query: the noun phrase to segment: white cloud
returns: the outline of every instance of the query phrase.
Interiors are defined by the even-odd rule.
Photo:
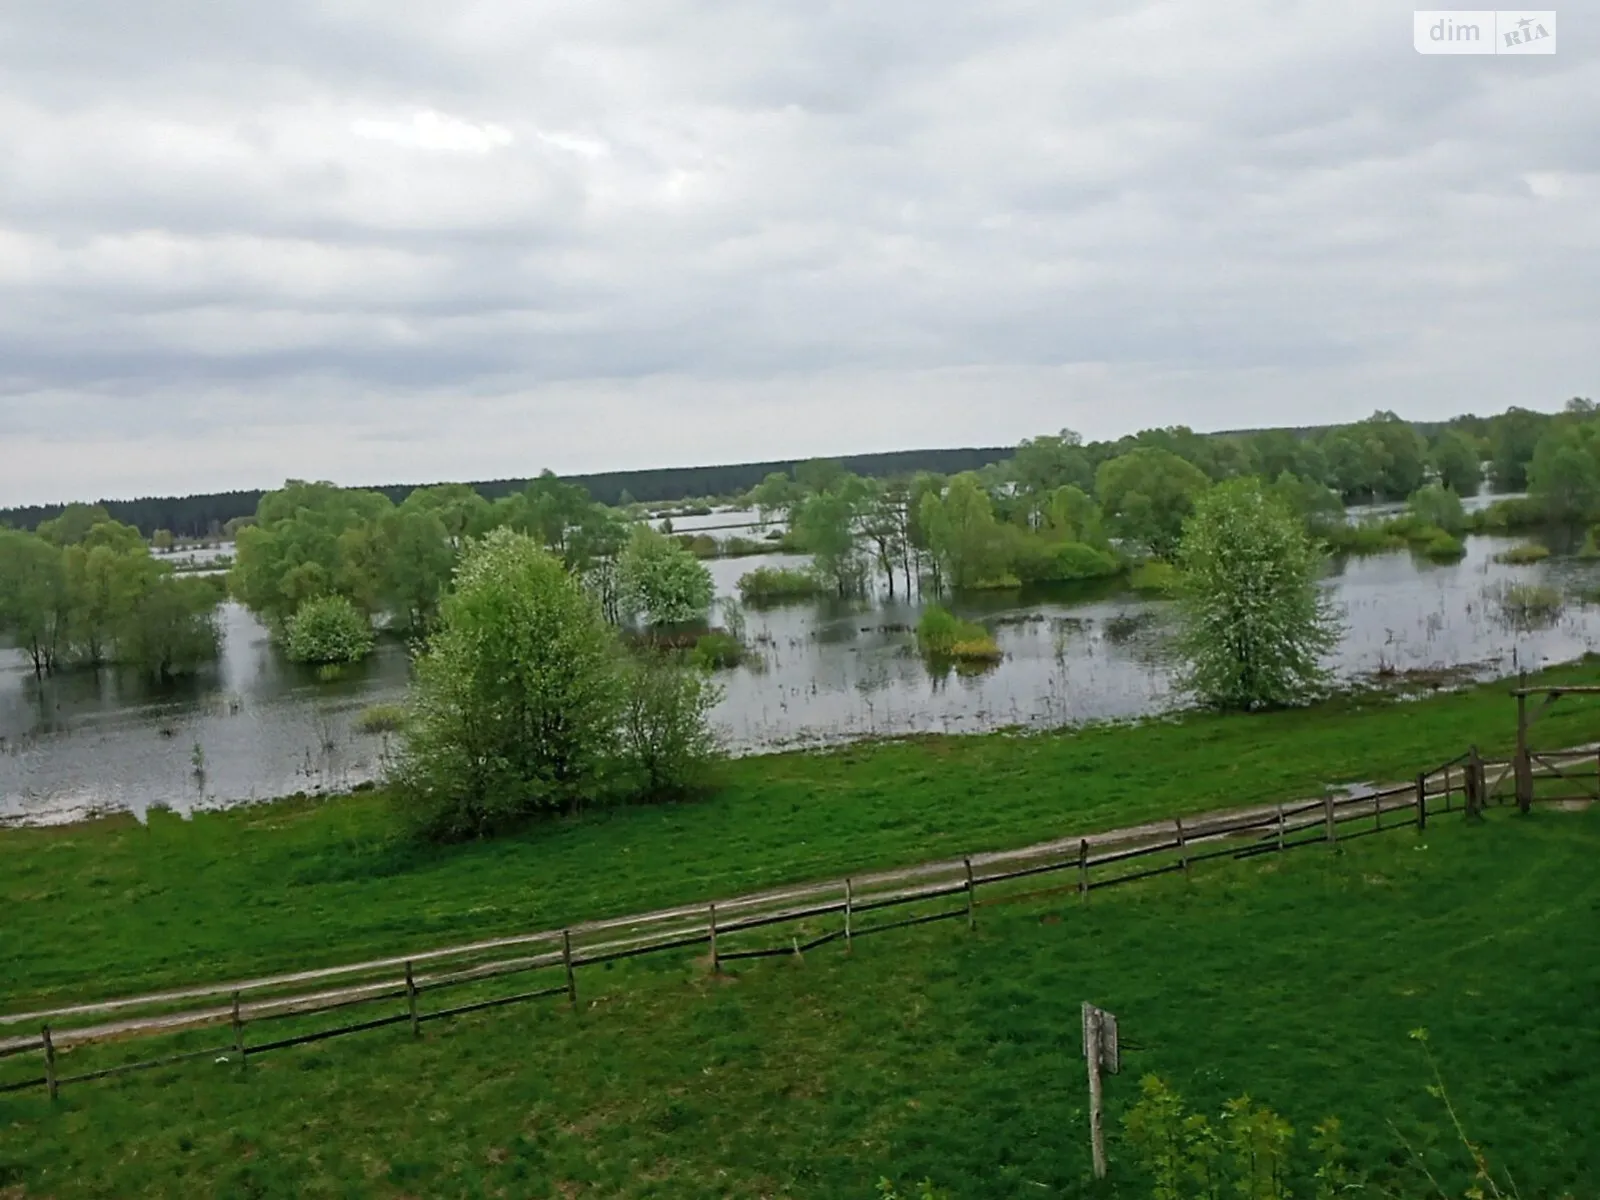
[[[406,148],[461,153],[485,154],[512,144],[514,140],[511,130],[494,123],[476,124],[430,110],[414,112],[408,120],[356,119],[349,128],[358,137],[387,142]]]

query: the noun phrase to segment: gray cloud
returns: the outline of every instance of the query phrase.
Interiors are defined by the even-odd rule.
[[[1594,394],[1600,201],[1600,78],[1590,33],[1570,11],[1553,58],[1424,58],[1410,48],[1409,13],[1372,0],[1331,7],[1250,1],[1054,6],[897,0],[871,5],[654,0],[442,6],[399,0],[276,4],[17,0],[0,15],[0,502],[267,484],[294,473],[359,481],[505,475],[1014,439],[1069,424],[1094,437],[1175,421],[1205,428],[1350,419],[1384,406],[1423,418]]]

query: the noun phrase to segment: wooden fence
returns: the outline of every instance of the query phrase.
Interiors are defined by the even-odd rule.
[[[1403,785],[1166,822],[732,898],[359,963],[38,1011],[0,1016],[0,1071],[24,1063],[40,1064],[18,1079],[0,1074],[0,1093],[43,1087],[52,1098],[66,1085],[190,1061],[223,1058],[242,1067],[255,1056],[389,1026],[407,1026],[414,1037],[429,1022],[528,1001],[559,998],[576,1008],[582,969],[647,955],[702,949],[713,971],[740,960],[805,953],[826,945],[933,922],[962,921],[974,929],[980,894],[986,904],[1055,889],[1081,894],[1177,872],[1186,875],[1210,859],[1241,859],[1308,846],[1334,844],[1401,828],[1423,829],[1438,813],[1479,813],[1486,805],[1514,800],[1512,760],[1483,761],[1474,749]],[[1533,772],[1549,780],[1582,781],[1584,797],[1600,796],[1600,757],[1587,750],[1539,755]],[[101,1059],[123,1042],[174,1038],[171,1053],[69,1070],[73,1057]],[[319,1028],[314,1019],[336,1012],[362,1018]],[[30,1032],[3,1036],[17,1026]]]

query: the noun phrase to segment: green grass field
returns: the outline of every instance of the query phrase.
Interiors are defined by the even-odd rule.
[[[182,820],[157,813],[146,827],[124,817],[65,828],[0,830],[0,1011],[334,963],[736,894],[781,882],[826,878],[1246,803],[1318,795],[1327,783],[1408,778],[1479,743],[1486,752],[1506,753],[1514,735],[1513,706],[1501,684],[1415,702],[1343,699],[1316,709],[1245,717],[1199,716],[1046,735],[934,738],[863,745],[828,754],[798,753],[735,761],[715,797],[691,804],[601,812],[537,825],[517,836],[449,848],[415,847],[398,838],[381,794],[273,804]],[[1565,700],[1537,726],[1538,745],[1555,747],[1592,739],[1600,727],[1600,701]],[[1568,683],[1600,681],[1600,661],[1551,673]]]
[[[1463,1122],[1528,1199],[1600,1192],[1600,1027],[1591,1007],[1600,992],[1600,812],[1495,813],[1479,828],[1453,816],[1332,851],[1315,847],[1093,894],[1033,897],[981,908],[976,935],[956,921],[745,967],[720,982],[686,954],[584,972],[578,1014],[551,1000],[437,1024],[415,1043],[401,1026],[271,1055],[238,1069],[206,1062],[66,1089],[54,1110],[39,1093],[0,1098],[0,1196],[434,1197],[870,1197],[878,1177],[931,1178],[954,1198],[1149,1194],[1129,1164],[1118,1123],[1144,1071],[1161,1073],[1204,1111],[1243,1091],[1281,1111],[1304,1136],[1319,1118],[1340,1115],[1355,1160],[1393,1195],[1434,1195],[1406,1162],[1401,1137],[1417,1146],[1453,1197],[1467,1186],[1465,1166],[1410,1030],[1425,1025]],[[1109,1081],[1112,1180],[1090,1183],[1078,1006],[1089,998],[1120,1015],[1126,1073]],[[1313,1193],[1302,1173],[1293,1194]]]

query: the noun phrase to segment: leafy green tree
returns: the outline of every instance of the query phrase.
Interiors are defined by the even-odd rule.
[[[1211,485],[1208,476],[1197,467],[1168,450],[1143,447],[1103,463],[1097,472],[1096,489],[1104,514],[1114,534],[1144,547],[1158,557],[1171,556],[1181,538],[1185,519],[1192,512],[1197,498]]]
[[[562,811],[604,794],[606,770],[615,760],[621,699],[614,638],[594,601],[558,559],[528,536],[497,529],[469,547],[458,570],[456,589],[443,601],[439,625],[417,663],[412,708],[392,789],[402,813],[420,835],[447,840],[485,835],[536,812]]]
[[[1477,494],[1482,482],[1482,464],[1477,441],[1457,429],[1446,429],[1435,439],[1431,453],[1432,463],[1440,484],[1460,497],[1471,497]]]
[[[790,519],[793,510],[805,496],[805,490],[786,472],[771,472],[750,493],[749,501],[756,510],[760,521],[765,524],[777,516],[786,522]]]
[[[1099,507],[1091,496],[1077,486],[1068,484],[1051,493],[1044,515],[1043,531],[1052,539],[1080,543],[1103,550],[1109,545]]]
[[[871,481],[866,483],[858,521],[860,532],[872,548],[878,569],[887,582],[890,599],[894,598],[896,591],[895,570],[901,567],[905,575],[907,595],[911,588],[909,558],[909,521],[907,507],[909,500],[909,482],[905,480]]]
[[[709,570],[690,553],[670,538],[642,524],[635,526],[628,544],[621,554],[617,570],[622,610],[653,625],[685,624],[703,619],[715,595]]]
[[[1276,501],[1301,520],[1307,529],[1314,534],[1322,534],[1343,522],[1345,517],[1345,507],[1338,493],[1323,484],[1284,471],[1266,489]]]
[[[157,529],[151,537],[151,548],[159,553],[169,553],[174,549],[176,542],[175,536],[170,529]]]
[[[229,575],[233,595],[278,632],[304,602],[331,594],[342,594],[370,613],[377,605],[382,592],[382,552],[374,529],[394,505],[379,493],[342,489],[333,484],[289,481],[282,490],[265,494],[258,505],[256,524],[238,530],[235,563]]]
[[[1379,493],[1390,500],[1408,497],[1425,483],[1429,464],[1427,443],[1412,425],[1391,412],[1380,411],[1360,424],[1382,450],[1383,468],[1379,484]]]
[[[628,790],[638,798],[652,801],[685,799],[705,789],[722,750],[708,718],[722,693],[701,671],[685,667],[662,655],[649,655],[624,663],[619,748],[622,769],[628,777]]]
[[[804,493],[820,493],[840,490],[843,486],[848,473],[841,463],[834,459],[817,458],[798,463],[794,469],[794,480]]]
[[[1064,428],[1058,435],[1047,435],[1020,442],[1007,466],[1006,475],[1023,493],[1050,494],[1065,486],[1087,489],[1093,487],[1094,469],[1082,446],[1082,436]]]
[[[473,488],[465,484],[446,484],[414,489],[400,506],[400,512],[409,514],[422,513],[431,514],[438,519],[453,550],[459,552],[469,538],[481,536],[492,527],[493,511],[488,501]]]
[[[1327,462],[1328,482],[1337,489],[1347,502],[1371,502],[1383,493],[1388,463],[1383,443],[1371,435],[1371,430],[1361,424],[1336,428],[1329,432],[1322,441],[1322,448]]]
[[[370,618],[345,596],[334,594],[308,600],[288,621],[285,632],[285,649],[291,661],[309,664],[340,664],[358,662],[372,651],[374,642]]]
[[[68,602],[62,552],[55,543],[35,535],[0,527],[0,632],[28,656],[37,676],[54,671],[68,625]]]
[[[1183,685],[1208,704],[1227,709],[1251,709],[1303,702],[1324,686],[1328,675],[1320,660],[1336,645],[1340,627],[1319,584],[1320,562],[1305,530],[1293,515],[1269,497],[1254,478],[1223,483],[1200,498],[1184,532],[1178,555],[1180,632],[1177,645],[1185,662]]]
[[[39,537],[56,546],[61,547],[78,544],[84,540],[92,529],[99,525],[111,522],[112,518],[104,506],[79,503],[72,503],[67,506],[57,518],[39,523],[36,532]]]
[[[1505,413],[1491,419],[1489,436],[1491,452],[1490,477],[1494,491],[1501,493],[1525,491],[1529,486],[1528,471],[1541,437],[1552,420],[1547,416],[1517,407],[1511,407]]]
[[[1466,518],[1462,502],[1455,492],[1438,484],[1430,484],[1416,491],[1409,499],[1409,508],[1414,517],[1423,524],[1433,526],[1452,535],[1459,535],[1466,529]]]
[[[441,600],[447,590],[462,542],[453,537],[439,508],[404,506],[384,516],[378,528],[380,558],[376,565],[382,606],[391,614],[396,629],[426,633],[436,619]]]
[[[862,481],[848,482],[841,477],[839,490],[814,492],[806,497],[794,512],[792,520],[792,533],[799,546],[811,554],[815,571],[832,582],[838,595],[843,596],[859,591],[865,586],[866,570],[856,535],[857,518],[868,500]]]
[[[533,537],[563,560],[569,569],[582,569],[572,556],[572,536],[589,512],[592,502],[587,490],[578,485],[565,483],[547,469],[523,491],[507,499],[498,513],[498,523]]]
[[[110,544],[91,545],[86,541],[67,546],[61,553],[67,609],[66,639],[70,645],[74,661],[96,667],[114,657],[116,640],[129,612],[153,584],[156,564],[149,557],[141,540],[133,551],[120,551]]]
[[[1570,524],[1590,522],[1600,518],[1600,423],[1589,422],[1581,424],[1551,425],[1540,439],[1527,472],[1528,493],[1550,520]]]
[[[907,496],[907,540],[915,566],[916,575],[920,583],[925,567],[932,571],[934,591],[941,591],[943,584],[938,559],[932,552],[928,529],[923,522],[926,496],[942,497],[947,481],[943,476],[922,471],[912,478]]]
[[[219,656],[220,638],[215,612],[224,592],[218,578],[179,576],[146,560],[147,585],[135,596],[118,626],[116,662],[137,669],[156,680],[165,681],[194,673]]]
[[[992,510],[990,496],[975,473],[966,472],[953,477],[941,496],[930,491],[922,496],[920,518],[926,534],[930,553],[940,566],[944,579],[956,589],[973,587],[992,580],[1004,569],[1006,548]]]

